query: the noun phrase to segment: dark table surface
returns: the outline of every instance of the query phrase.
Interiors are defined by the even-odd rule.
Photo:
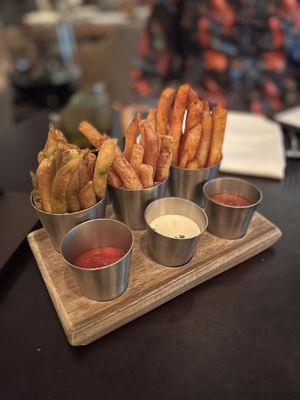
[[[28,244],[24,241],[7,265],[6,273],[0,278],[0,400],[29,399],[192,399],[273,399],[300,399],[300,393],[300,228],[300,162],[288,162],[286,178],[281,182],[269,180],[248,178],[263,190],[264,198],[260,211],[282,229],[283,237],[274,247],[256,256],[237,267],[195,288],[86,347],[74,348],[69,346]],[[47,133],[47,116],[38,115],[13,131],[12,143],[7,137],[4,154],[1,148],[0,179],[13,190],[30,190],[30,182],[27,177],[27,170],[35,166],[35,156]],[[15,159],[7,156],[13,152]]]

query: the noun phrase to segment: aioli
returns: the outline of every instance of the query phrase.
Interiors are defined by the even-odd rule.
[[[185,216],[179,215],[164,215],[154,219],[150,224],[151,228],[161,235],[166,236],[172,238],[181,239],[185,239],[192,238],[199,235],[201,233],[198,224],[191,219]]]

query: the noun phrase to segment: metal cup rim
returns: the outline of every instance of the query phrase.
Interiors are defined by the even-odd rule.
[[[138,189],[134,189],[120,188],[113,186],[108,183],[108,186],[113,189],[126,192],[149,192],[156,188],[157,188],[166,182],[169,178],[169,175],[167,178],[157,184],[152,186],[153,187],[148,188]]]
[[[35,205],[33,201],[33,196],[34,190],[33,190],[30,195],[30,202],[33,208],[37,211],[43,214],[53,216],[61,216],[74,215],[78,215],[92,209],[101,203],[102,203],[107,199],[107,195],[106,195],[95,204],[92,206],[82,210],[74,212],[64,213],[50,213],[40,209],[37,207]]]
[[[72,268],[77,269],[83,271],[91,272],[100,270],[104,270],[110,268],[114,266],[127,257],[130,252],[132,251],[134,243],[134,238],[132,233],[130,229],[127,225],[120,221],[114,219],[108,218],[97,218],[99,219],[90,220],[83,222],[80,224],[74,227],[66,233],[61,243],[60,249],[60,253],[65,262]],[[82,268],[77,266],[72,263],[69,262],[64,256],[62,251],[62,247],[65,240],[70,233],[81,226],[98,220],[102,221],[105,220],[112,222],[117,223],[126,227],[130,234],[131,239],[131,243],[130,247],[126,252],[119,260],[114,263],[102,267],[94,268]]]
[[[190,172],[192,171],[197,172],[202,171],[206,171],[216,167],[220,165],[221,161],[221,159],[218,163],[211,166],[200,168],[195,169],[185,168],[177,166],[173,166],[169,167],[172,169],[176,169],[186,171],[190,171]]]
[[[203,186],[202,191],[205,197],[217,205],[222,206],[226,208],[237,209],[246,209],[254,207],[260,204],[263,199],[263,194],[261,190],[254,184],[246,180],[234,177],[220,177],[209,180]],[[210,184],[217,180],[231,180],[238,181],[251,186],[259,193],[259,199],[255,202],[245,206],[237,206],[224,204],[216,201],[210,196],[206,193],[206,187]]]
[[[174,242],[178,241],[182,241],[191,240],[200,237],[206,230],[208,226],[208,217],[205,210],[197,204],[190,200],[178,197],[168,197],[166,198],[158,199],[150,203],[146,208],[144,214],[146,225],[151,231],[160,236],[166,238],[173,240]],[[203,214],[205,219],[205,223],[204,227],[200,232],[198,235],[192,237],[186,238],[173,238],[162,234],[157,232],[158,231],[154,230],[148,222],[146,215],[148,208],[153,204],[159,201],[167,199],[173,199],[177,199],[184,202],[192,204],[200,209]],[[166,214],[164,215],[169,215],[167,214]]]

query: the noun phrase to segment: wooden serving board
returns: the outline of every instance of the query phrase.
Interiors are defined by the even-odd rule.
[[[65,265],[61,256],[54,250],[45,230],[40,229],[29,234],[28,240],[64,330],[71,345],[85,345],[99,338],[199,284],[239,264],[273,245],[281,236],[281,230],[257,212],[256,212],[245,237],[238,240],[227,240],[218,238],[205,231],[199,243],[197,252],[189,263],[181,267],[164,267],[154,262],[148,254],[147,241],[147,235],[145,231],[134,231],[135,242],[133,251],[132,266],[129,285],[127,289],[120,297],[108,302],[97,302],[83,297],[73,277],[71,270]]]

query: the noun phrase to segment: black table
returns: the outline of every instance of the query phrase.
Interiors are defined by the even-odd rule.
[[[0,400],[29,399],[182,399],[226,399],[230,400],[263,399],[300,399],[300,251],[299,247],[300,199],[300,164],[295,161],[288,164],[286,179],[281,182],[262,179],[250,179],[264,191],[264,200],[259,210],[282,229],[283,237],[277,245],[235,268],[195,288],[86,347],[74,348],[68,344],[34,259],[25,240],[7,265],[7,271],[0,281]],[[14,146],[14,154],[18,156],[23,170],[14,171],[6,167],[6,180],[14,190],[30,190],[30,183],[25,176],[26,170],[34,165],[36,152],[45,138],[47,130],[47,119],[44,114],[19,127],[14,133],[20,135],[20,140],[27,143],[26,151],[18,145]],[[1,167],[1,181],[4,173]]]

